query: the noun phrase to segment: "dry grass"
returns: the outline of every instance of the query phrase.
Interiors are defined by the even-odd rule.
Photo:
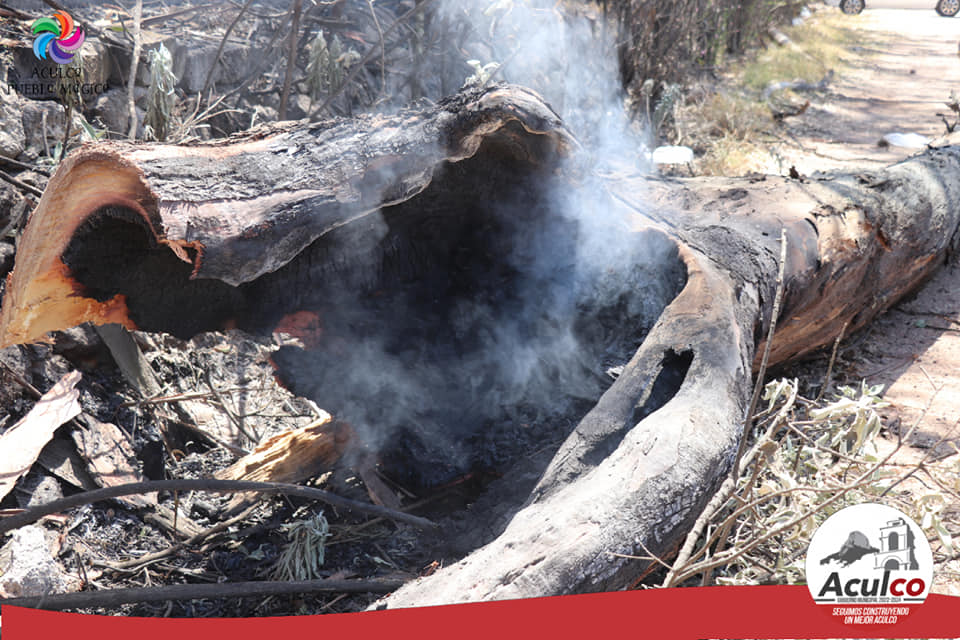
[[[761,91],[771,83],[781,81],[798,79],[809,82],[817,82],[831,69],[838,70],[844,67],[851,46],[861,43],[862,34],[855,26],[863,18],[846,16],[836,12],[820,13],[801,25],[784,30],[793,44],[785,46],[772,46],[755,54],[745,64],[739,74],[741,84],[751,90]]]
[[[779,379],[766,385],[766,407],[758,416],[753,433],[753,446],[744,458],[739,481],[726,500],[708,520],[693,556],[672,569],[671,585],[698,579],[704,584],[804,583],[804,556],[814,531],[830,515],[845,506],[877,501],[899,509],[921,524],[934,551],[935,575],[946,581],[957,565],[956,525],[950,512],[960,496],[960,469],[956,456],[936,460],[929,458],[911,466],[895,463],[894,450],[883,454],[877,445],[882,426],[878,410],[885,406],[879,387],[842,388],[835,397],[821,401],[800,396],[796,380]],[[929,488],[926,492],[902,490],[905,479],[920,477]]]
[[[796,80],[817,83],[832,69],[837,77],[844,72],[850,48],[855,45],[867,45],[855,25],[862,18],[846,16],[830,10],[820,12],[799,26],[783,29],[792,42],[784,46],[771,44],[766,48],[730,61],[718,85],[695,87],[687,91],[686,99],[675,111],[672,128],[660,132],[672,144],[683,144],[694,148],[697,158],[694,168],[698,174],[736,176],[754,172],[768,172],[777,166],[775,157],[768,144],[776,139],[778,125],[762,92],[773,83]],[[779,102],[802,102],[809,96],[795,96],[782,91],[775,94]]]
[[[772,128],[773,123],[768,108],[762,103],[734,93],[714,93],[706,96],[703,100],[687,105],[680,110],[680,122],[685,134],[684,139],[675,142],[693,146],[697,152],[696,171],[701,174],[712,175],[741,175],[756,170],[763,161],[764,149],[756,143]]]

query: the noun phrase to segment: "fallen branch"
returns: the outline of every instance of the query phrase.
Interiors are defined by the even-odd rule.
[[[316,580],[289,582],[252,581],[248,582],[209,584],[182,584],[159,587],[144,587],[17,598],[0,600],[0,605],[55,610],[98,607],[109,608],[124,604],[179,600],[276,596],[290,594],[319,592],[370,593],[389,593],[403,584],[402,580],[347,580],[322,579]]]
[[[302,6],[302,0],[295,0],[293,11],[293,26],[290,33],[287,65],[284,77],[284,82],[280,98],[280,104],[278,110],[278,117],[281,121],[286,119],[287,109],[293,74],[296,67],[297,53],[297,43],[300,26],[300,21]]]
[[[762,97],[765,101],[774,93],[782,90],[805,91],[825,91],[829,85],[833,78],[834,72],[830,69],[819,82],[813,83],[798,79],[790,81],[782,81],[770,83],[762,92]]]
[[[0,521],[0,535],[34,522],[45,516],[71,508],[111,498],[161,491],[207,491],[221,493],[231,493],[243,491],[256,492],[262,495],[281,494],[323,501],[332,506],[389,519],[425,529],[438,528],[436,524],[427,519],[379,506],[360,502],[339,496],[324,490],[291,484],[212,479],[178,479],[172,480],[149,481],[115,486],[77,494],[54,501]]]
[[[229,37],[236,25],[254,0],[247,0],[228,27],[218,47],[207,74],[201,94],[205,95],[209,88],[218,63],[221,57],[224,48]]]
[[[129,401],[118,404],[118,408],[141,407],[147,405],[151,405],[173,403],[191,400],[201,400],[213,398],[216,399],[216,395],[212,392],[188,392]],[[218,390],[218,394],[249,393],[256,390],[249,387],[235,387],[231,388]]]
[[[7,17],[11,17],[16,19],[25,21],[34,19],[30,15],[13,8],[12,7],[0,6],[0,16]]]
[[[96,565],[119,571],[126,571],[139,568],[167,557],[186,547],[199,543],[227,529],[231,526],[249,517],[258,506],[254,505],[236,516],[207,528],[189,538],[160,551],[133,558],[122,562],[94,561]]]
[[[0,156],[0,163],[8,165],[22,170],[31,171],[45,176],[50,177],[50,172],[44,169],[1,155]]]
[[[625,264],[644,268],[643,315],[612,318],[611,335],[624,340],[624,365],[558,450],[521,508],[504,504],[506,526],[496,538],[464,559],[392,594],[388,607],[538,596],[622,588],[635,580],[642,567],[620,556],[665,555],[677,546],[728,473],[743,432],[754,372],[768,348],[771,367],[834,341],[844,322],[854,331],[926,280],[960,242],[960,148],[930,149],[890,168],[800,182],[783,178],[656,180],[634,173],[610,174],[596,190],[583,179],[579,163],[562,161],[579,147],[546,104],[519,86],[471,87],[445,101],[393,116],[328,121],[322,125],[272,124],[239,139],[187,147],[106,143],[74,153],[59,167],[23,235],[0,315],[0,344],[35,341],[48,332],[87,321],[110,322],[187,337],[224,326],[271,333],[283,315],[306,310],[336,315],[334,296],[342,282],[371,295],[430,273],[461,273],[484,289],[494,285],[487,260],[459,265],[459,247],[494,260],[526,227],[465,241],[465,231],[498,222],[502,204],[518,205],[496,194],[503,187],[523,198],[524,223],[551,227],[558,189],[571,188],[572,213],[586,224],[600,209],[631,217]],[[313,369],[324,376],[351,375],[352,365],[340,357],[337,321],[330,323],[330,349]],[[789,238],[781,313],[771,313],[777,284],[780,229]],[[369,241],[369,261],[359,261],[355,240]],[[382,323],[385,306],[371,305],[371,320]],[[388,337],[410,342],[403,324]],[[779,316],[775,337],[767,341],[770,318]],[[315,394],[314,380],[303,379],[308,394]],[[384,221],[386,235],[372,233]],[[374,400],[374,388],[359,391]]]
[[[217,6],[217,3],[211,2],[166,13],[148,18],[141,21],[141,27],[144,28],[151,26],[155,24],[160,24],[172,18]]]
[[[129,122],[128,137],[131,141],[135,139],[138,125],[135,102],[135,89],[137,73],[142,45],[141,28],[142,10],[143,4],[142,0],[137,0],[134,8],[133,23],[133,53],[131,59],[127,90]],[[69,120],[66,127],[69,129]]]
[[[42,196],[42,191],[15,178],[3,171],[0,171],[0,179],[5,181],[34,196],[38,197]]]

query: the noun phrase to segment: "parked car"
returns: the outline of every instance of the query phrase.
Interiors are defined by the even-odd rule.
[[[948,17],[952,17],[956,15],[960,12],[960,0],[938,0],[935,10],[942,16]]]
[[[934,8],[939,15],[946,17],[952,17],[960,13],[960,0],[938,0]],[[839,7],[845,14],[854,15],[861,13],[864,9],[866,4],[865,0],[840,0]]]

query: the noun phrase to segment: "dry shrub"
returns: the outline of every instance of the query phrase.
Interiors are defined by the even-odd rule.
[[[748,46],[757,46],[770,27],[783,24],[796,14],[804,3],[793,0],[607,0],[602,3],[607,13],[615,17],[620,29],[619,54],[622,80],[625,87],[638,88],[646,79],[669,80],[681,79],[697,67],[711,67],[721,62],[726,55],[743,52]]]

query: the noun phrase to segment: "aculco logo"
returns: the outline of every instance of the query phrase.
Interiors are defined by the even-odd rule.
[[[880,604],[919,604],[927,597],[932,580],[933,559],[927,539],[918,525],[899,510],[880,504],[863,504],[846,508],[829,517],[814,535],[807,553],[806,566],[808,588],[817,603],[834,605],[841,604],[873,605]]]
[[[832,572],[827,579],[816,598],[818,601],[837,601],[836,599],[844,596],[852,598],[860,596],[896,596],[900,597],[909,596],[919,596],[927,591],[927,582],[920,578],[910,579],[898,578],[891,581],[889,571],[884,571],[882,579],[878,578],[869,579],[859,578],[853,578],[842,584],[838,572]]]

